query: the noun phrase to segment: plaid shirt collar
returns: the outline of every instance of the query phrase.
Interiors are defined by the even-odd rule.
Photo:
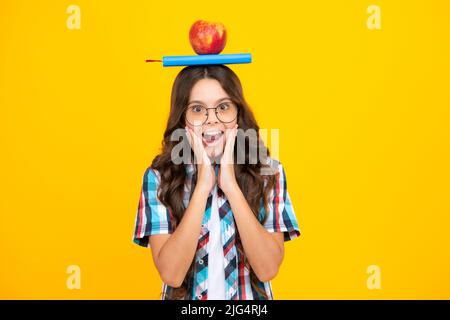
[[[195,170],[195,164],[185,164],[186,173],[189,175],[191,175]]]

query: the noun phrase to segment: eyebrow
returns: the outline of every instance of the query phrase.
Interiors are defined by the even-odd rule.
[[[193,103],[206,104],[203,102],[198,100],[195,100],[191,101],[187,104],[189,105]],[[231,98],[227,97],[223,97],[225,98],[222,98],[217,101],[216,101],[215,105],[216,104],[222,101],[227,100],[231,100]]]

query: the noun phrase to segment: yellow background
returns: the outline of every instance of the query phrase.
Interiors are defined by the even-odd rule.
[[[277,277],[272,281],[275,299],[333,299],[450,298],[450,101],[449,78],[450,1],[278,1],[274,2],[156,1],[0,1],[0,298],[88,299],[92,298],[157,299],[162,286],[149,252],[131,242],[143,173],[159,149],[168,113],[172,82],[182,67],[164,68],[159,64],[145,64],[144,59],[194,53],[187,38],[190,25],[198,19],[223,22],[228,29],[228,42],[223,53],[252,52],[252,64],[229,66],[240,76],[246,96],[262,128],[280,129],[280,158],[286,169],[289,190],[303,236],[286,244],[285,260]],[[67,265],[81,266],[81,290],[68,290],[66,285]],[[366,26],[368,5],[380,5],[382,30],[369,30]],[[81,30],[68,30],[66,8],[73,3],[81,8]],[[369,290],[366,285],[368,265],[381,267],[381,290]]]

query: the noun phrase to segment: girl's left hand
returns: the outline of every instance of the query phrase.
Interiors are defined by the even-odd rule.
[[[226,195],[229,191],[232,191],[239,187],[238,186],[235,176],[234,167],[234,149],[237,132],[237,124],[232,128],[227,130],[225,135],[226,139],[226,143],[224,149],[220,162],[220,167],[218,175],[218,185]]]

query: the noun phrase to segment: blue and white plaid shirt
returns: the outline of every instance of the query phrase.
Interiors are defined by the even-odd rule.
[[[224,255],[225,275],[225,300],[250,300],[265,299],[251,285],[249,269],[243,264],[243,257],[239,256],[235,242],[235,234],[236,226],[230,205],[223,192],[219,188],[218,205],[221,224],[221,237]],[[157,191],[160,180],[160,173],[156,170],[149,167],[145,170],[139,203],[137,211],[133,241],[140,246],[149,247],[149,236],[156,234],[170,234],[174,232],[170,210],[161,203],[157,196]],[[263,226],[270,232],[283,232],[285,241],[296,238],[300,235],[300,231],[287,188],[286,178],[284,168],[280,162],[269,157],[269,164],[275,169],[276,181],[269,198],[268,217]],[[212,193],[208,197],[195,257],[195,268],[193,278],[189,280],[191,284],[189,300],[206,300],[208,296],[208,253],[209,231],[207,227],[211,214]],[[187,163],[186,168],[187,177],[185,182],[184,205],[187,209],[191,193],[191,188],[195,166]],[[274,299],[270,281],[264,282],[259,281],[258,286],[264,290],[270,299]],[[163,283],[163,300],[172,288],[172,287]],[[260,223],[264,217],[264,207],[262,204],[259,219]],[[218,169],[216,164],[216,174]]]

